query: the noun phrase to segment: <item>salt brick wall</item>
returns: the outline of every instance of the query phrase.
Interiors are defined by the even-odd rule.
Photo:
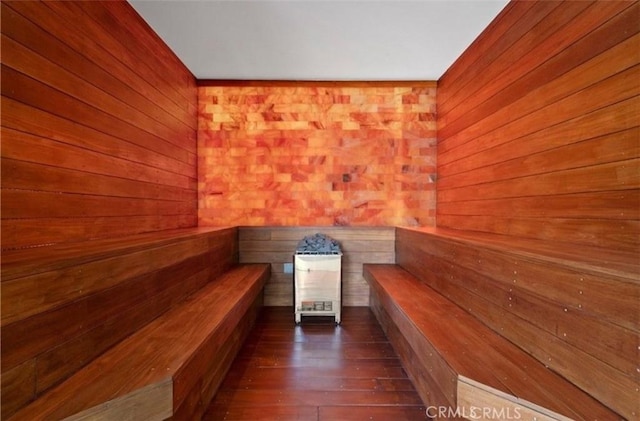
[[[358,87],[336,86],[200,86],[199,91],[198,155],[199,226],[241,225],[256,226],[274,225],[293,226],[368,225],[435,226],[435,169],[436,145],[435,84],[424,86],[394,86],[369,84]]]

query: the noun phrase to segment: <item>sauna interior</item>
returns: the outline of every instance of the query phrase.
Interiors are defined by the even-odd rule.
[[[511,1],[436,81],[281,81],[197,79],[128,2],[2,1],[1,206],[1,415],[3,420],[201,420],[248,336],[269,307],[292,308],[293,276],[284,270],[301,238],[321,231],[342,244],[342,306],[373,313],[427,411],[424,419],[640,420],[640,221],[640,4],[636,1]],[[358,318],[351,316],[334,328],[345,332]]]

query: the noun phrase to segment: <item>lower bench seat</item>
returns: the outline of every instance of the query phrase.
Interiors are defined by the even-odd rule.
[[[12,416],[10,420],[82,420],[89,419],[114,420],[198,420],[217,389],[253,324],[262,305],[262,291],[270,273],[270,266],[266,264],[238,265],[222,274],[182,302],[94,360],[71,377]]]
[[[398,265],[380,265],[364,264],[364,276],[370,286],[370,305],[397,352],[429,411],[428,415],[442,418],[499,419],[551,419],[614,420],[621,417],[515,345],[489,328],[473,316]]]

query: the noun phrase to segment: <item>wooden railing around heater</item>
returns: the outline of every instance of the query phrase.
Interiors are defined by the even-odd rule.
[[[123,411],[137,419],[196,419],[213,395],[254,321],[262,301],[262,291],[269,274],[269,265],[237,265],[237,228],[201,229],[194,228],[159,232],[114,239],[4,252],[2,271],[2,419],[82,419],[99,415],[106,419],[120,419]]]
[[[636,419],[638,415],[638,304],[640,297],[638,262],[637,255],[556,244],[444,229],[420,229],[398,228],[396,232],[396,265],[365,265],[365,276],[371,285],[371,304],[397,350],[425,403],[451,407],[466,406],[504,408],[512,404],[542,419],[551,411],[573,419]]]

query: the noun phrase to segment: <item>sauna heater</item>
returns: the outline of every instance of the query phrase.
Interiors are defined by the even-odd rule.
[[[295,320],[296,324],[300,324],[303,316],[333,316],[336,324],[341,323],[341,268],[342,252],[329,252],[325,253],[317,252],[297,251],[294,256],[294,286]]]

